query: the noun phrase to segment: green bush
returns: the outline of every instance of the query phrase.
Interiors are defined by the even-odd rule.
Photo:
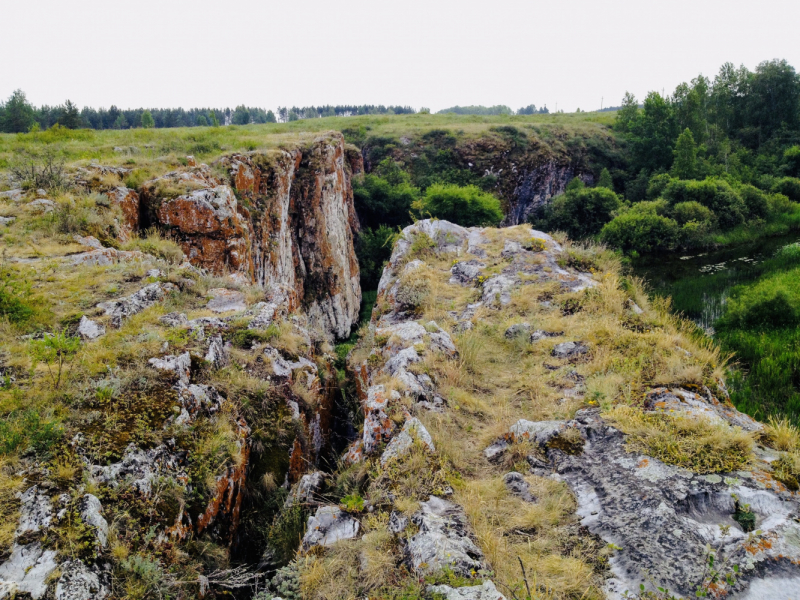
[[[3,266],[0,269],[0,317],[6,318],[13,323],[23,323],[29,320],[34,314],[34,309],[29,300],[30,296],[30,283],[17,272],[9,267]]]
[[[425,194],[421,199],[414,203],[413,207],[424,217],[429,216],[449,221],[464,226],[487,226],[499,224],[503,217],[500,202],[496,197],[472,185],[462,187],[457,185],[449,184],[434,184],[428,188]]]
[[[605,187],[589,188],[583,188],[569,190],[564,194],[555,198],[547,209],[545,219],[547,229],[565,231],[572,239],[582,239],[599,233],[603,226],[611,220],[613,212],[619,209],[621,205],[620,199],[613,191]]]
[[[778,180],[774,185],[772,189],[773,192],[779,193],[784,195],[794,202],[800,202],[800,179],[792,177],[785,177]]]
[[[675,220],[657,214],[630,210],[620,215],[604,226],[601,232],[601,239],[606,243],[627,252],[647,253],[663,250],[672,250],[677,244],[680,236],[679,227]]]
[[[750,217],[761,218],[766,217],[769,211],[768,196],[763,191],[749,184],[745,184],[740,187],[739,192],[746,206],[747,213]]]
[[[708,223],[712,222],[715,216],[711,210],[695,201],[690,201],[677,204],[673,207],[673,217],[679,224],[684,225],[689,222],[693,221],[699,224]]]
[[[694,201],[708,208],[716,214],[719,225],[722,229],[729,229],[744,222],[747,211],[744,200],[726,181],[714,179],[706,179],[701,181],[687,180],[673,180],[663,189],[663,195],[673,206],[681,203]]]
[[[411,223],[410,213],[413,202],[420,197],[420,190],[412,185],[408,175],[399,168],[391,158],[387,158],[380,163],[373,173],[368,174],[353,180],[354,204],[362,226],[371,229],[376,229],[382,225],[395,226],[403,226]]]

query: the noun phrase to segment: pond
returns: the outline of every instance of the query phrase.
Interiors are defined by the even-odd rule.
[[[725,249],[687,254],[666,254],[639,260],[631,265],[633,274],[645,280],[650,291],[665,296],[671,296],[673,300],[673,309],[687,317],[713,335],[713,323],[723,314],[725,302],[731,287],[757,279],[763,274],[762,263],[773,256],[780,248],[800,241],[800,234],[794,233],[765,239],[753,243]]]

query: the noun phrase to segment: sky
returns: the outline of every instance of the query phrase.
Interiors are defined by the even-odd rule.
[[[300,1],[242,0],[235,2],[196,0],[7,0],[1,12],[4,24],[0,42],[0,99],[21,88],[34,105],[57,105],[69,99],[81,107],[232,107],[239,104],[268,108],[330,104],[396,104],[436,110],[455,105],[508,105],[515,109],[532,104],[572,112],[619,104],[626,90],[641,99],[650,90],[670,92],[679,84],[701,74],[713,77],[725,61],[753,69],[762,61],[781,57],[800,69],[800,43],[797,36],[800,8],[799,0],[669,0],[549,0],[442,1],[438,0],[304,0]]]

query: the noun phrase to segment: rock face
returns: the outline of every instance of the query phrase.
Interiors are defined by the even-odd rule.
[[[304,548],[308,549],[316,545],[325,546],[330,546],[339,541],[355,538],[359,532],[360,526],[359,522],[348,514],[333,506],[323,506],[316,511],[315,515],[309,517],[303,543]]]
[[[734,586],[721,582],[715,588],[733,598],[776,598],[800,596],[800,579],[794,566],[800,558],[800,526],[796,521],[800,508],[796,495],[771,478],[756,464],[750,470],[727,474],[698,475],[647,456],[627,453],[622,433],[604,421],[597,409],[584,409],[577,412],[575,419],[560,426],[575,428],[586,441],[582,452],[567,453],[555,448],[545,450],[550,469],[570,486],[578,501],[578,515],[589,531],[619,548],[610,561],[614,578],[607,580],[606,591],[608,598],[623,598],[626,590],[634,593],[642,583],[649,589],[648,575],[656,585],[685,596],[694,596],[696,586],[703,583],[709,547],[717,553],[717,568],[739,566]],[[756,518],[751,531],[746,531],[734,517],[738,506],[748,505]],[[780,595],[766,593],[774,582],[781,580]],[[540,424],[537,430],[542,432],[552,430],[554,422]]]
[[[353,205],[351,177],[363,167],[346,148],[341,133],[328,133],[292,149],[268,153],[233,154],[220,160],[218,166],[228,171],[229,177],[225,180],[218,178],[204,165],[166,175],[146,183],[142,188],[143,220],[140,226],[156,225],[166,230],[180,243],[191,263],[217,274],[231,272],[247,281],[261,285],[275,301],[286,304],[288,311],[300,307],[308,317],[311,327],[326,337],[346,338],[358,317],[361,298],[358,267],[353,241],[358,224]],[[237,200],[237,193],[248,208]]]
[[[107,192],[109,199],[121,209],[124,217],[123,221],[119,224],[119,236],[122,241],[128,241],[134,233],[138,232],[140,219],[140,200],[137,192],[124,186],[119,186]]]

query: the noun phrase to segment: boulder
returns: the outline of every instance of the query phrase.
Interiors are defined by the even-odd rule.
[[[471,260],[458,262],[451,267],[450,271],[452,276],[448,282],[452,284],[458,284],[463,286],[472,285],[476,282],[481,273],[481,269],[486,268],[485,264],[473,259]]]
[[[431,594],[438,594],[444,597],[445,600],[506,600],[505,596],[497,590],[494,584],[491,580],[486,580],[482,585],[453,588],[447,585],[429,585],[426,590]]]
[[[101,504],[98,498],[91,494],[85,494],[80,502],[80,513],[82,521],[93,529],[99,545],[102,549],[108,545],[108,524],[106,520],[102,515],[103,509]]]
[[[485,305],[495,307],[509,304],[511,300],[511,291],[519,282],[515,277],[504,274],[499,274],[491,277],[484,282],[482,288],[482,300]]]
[[[430,452],[435,452],[435,447],[432,439],[429,433],[422,423],[415,416],[407,419],[401,432],[393,437],[381,456],[381,466],[404,455],[408,452],[415,442],[419,443]]]
[[[39,541],[25,545],[13,544],[10,555],[7,561],[0,565],[0,600],[12,600],[20,594],[29,594],[33,600],[38,600],[44,597],[47,591],[50,575],[59,567],[55,561],[57,552],[51,549],[45,550]]]
[[[235,311],[242,311],[246,309],[245,297],[243,293],[239,291],[222,288],[217,288],[209,290],[208,294],[211,298],[207,304],[207,308],[214,312],[219,313]]]
[[[174,374],[178,379],[178,381],[187,385],[189,382],[191,366],[191,357],[188,351],[178,356],[170,355],[159,358],[152,358],[147,362],[156,369],[167,371]]]
[[[523,335],[527,336],[530,332],[531,327],[529,323],[524,322],[522,323],[514,324],[507,328],[504,335],[506,339],[514,339]]]
[[[581,342],[571,342],[558,343],[552,350],[552,356],[563,359],[575,357],[588,353],[588,347]]]
[[[53,507],[49,496],[37,486],[32,486],[19,496],[21,504],[20,509],[20,516],[16,533],[16,537],[19,538],[27,534],[43,532],[49,528],[53,520]]]
[[[0,226],[5,226],[9,225],[15,221],[17,217],[4,217],[0,216]]]
[[[509,492],[527,502],[533,503],[537,501],[536,497],[531,494],[530,490],[530,486],[521,473],[515,472],[509,472],[504,477],[504,482]]]
[[[160,301],[164,299],[167,293],[177,288],[172,284],[164,284],[157,282],[147,285],[130,296],[111,301],[106,302],[96,305],[104,310],[106,315],[111,317],[111,323],[113,327],[119,328],[123,320],[142,311]]]
[[[271,325],[276,314],[279,308],[277,304],[271,302],[269,303],[262,302],[253,307],[258,309],[256,316],[252,318],[248,324],[248,328],[253,329],[266,329]]]
[[[37,212],[50,213],[54,211],[56,206],[54,201],[50,200],[41,198],[33,201],[27,204],[27,207]]]
[[[93,236],[87,236],[83,237],[76,235],[72,236],[76,242],[80,244],[94,249],[99,250],[103,249],[102,243]]]
[[[317,509],[316,514],[308,518],[306,533],[303,539],[303,547],[307,550],[315,546],[330,546],[342,540],[353,539],[358,535],[361,523],[349,514],[334,506],[324,506]]]
[[[432,495],[427,502],[421,503],[419,511],[413,515],[412,521],[420,530],[406,542],[409,561],[416,572],[423,574],[433,574],[448,569],[460,576],[469,577],[472,572],[483,568],[483,554],[470,537],[467,518],[462,508],[452,502]]]
[[[324,481],[324,473],[320,471],[314,471],[316,472],[304,474],[299,481],[293,486],[285,502],[285,508],[289,508],[295,504],[311,505],[318,504],[317,494],[321,491]]]
[[[209,362],[214,368],[218,369],[227,365],[229,361],[229,345],[224,342],[221,335],[218,334],[211,338],[207,352],[204,359]]]
[[[78,326],[78,334],[85,340],[93,340],[105,335],[106,331],[104,326],[84,316],[82,316]]]
[[[61,565],[61,575],[56,585],[55,600],[101,600],[109,595],[109,591],[101,581],[97,573],[92,571],[82,562],[78,560],[70,560]]]
[[[169,327],[176,327],[188,325],[189,322],[186,313],[172,312],[167,314],[166,314],[159,318],[159,322]]]
[[[97,266],[108,266],[120,263],[135,263],[146,262],[155,260],[154,256],[138,251],[123,251],[112,248],[102,248],[69,256],[70,263],[74,265]]]
[[[4,192],[0,192],[0,199],[5,200],[9,200],[14,202],[18,202],[22,200],[24,193],[23,189],[12,189]]]

